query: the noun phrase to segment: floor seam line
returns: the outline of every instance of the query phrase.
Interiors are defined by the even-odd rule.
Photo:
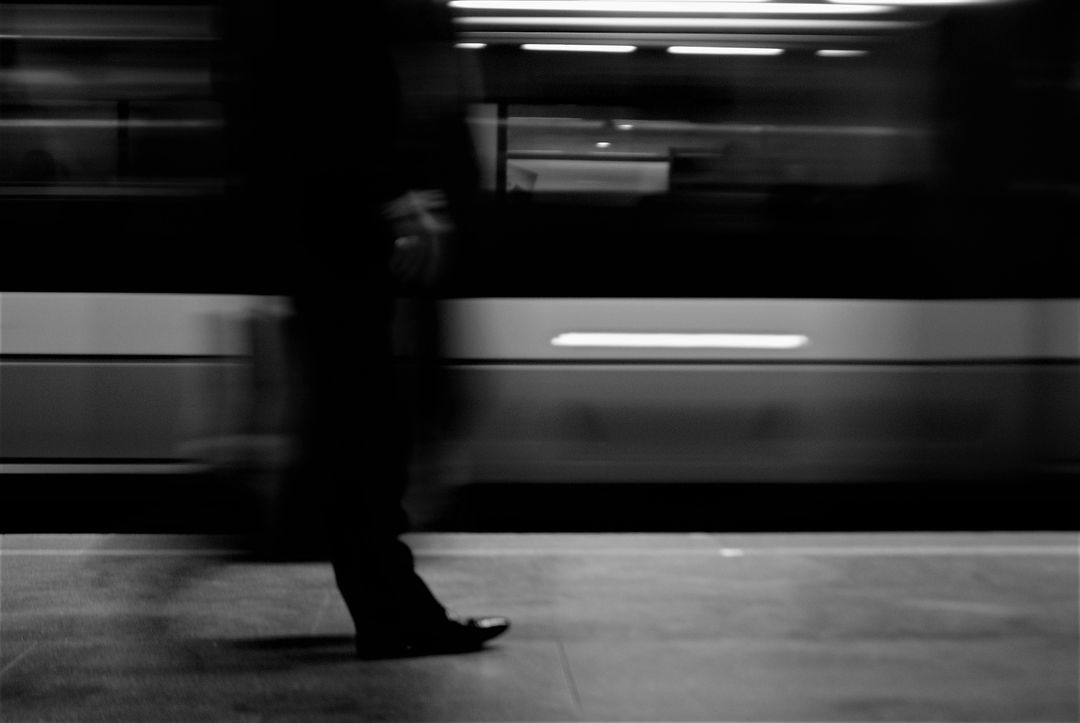
[[[559,639],[557,642],[563,671],[567,682],[571,697],[575,710],[579,715],[583,714],[583,706],[579,690],[577,686],[571,670],[569,660],[563,642]]]
[[[0,668],[0,677],[14,668],[15,666],[32,652],[39,647],[40,643],[32,643],[29,647],[2,668]]]

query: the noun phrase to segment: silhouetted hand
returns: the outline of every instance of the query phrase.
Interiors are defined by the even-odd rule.
[[[446,250],[445,246],[455,227],[448,214],[445,196],[438,190],[412,190],[384,206],[384,213],[395,235],[394,249],[391,258],[391,271],[398,282],[405,285],[430,285],[437,280],[443,268]]]

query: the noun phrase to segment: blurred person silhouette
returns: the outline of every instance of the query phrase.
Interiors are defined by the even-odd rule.
[[[270,286],[289,294],[295,313],[298,364],[304,396],[300,424],[300,459],[286,484],[298,498],[313,495],[322,516],[303,531],[321,537],[356,630],[356,647],[359,657],[390,657],[476,650],[510,627],[504,617],[460,617],[448,611],[416,572],[412,552],[400,536],[410,527],[402,502],[409,474],[410,442],[406,412],[396,387],[392,338],[395,297],[404,290],[428,288],[438,280],[452,232],[463,223],[477,176],[467,128],[454,88],[452,28],[445,4],[420,0],[362,3],[360,24],[344,22],[335,6],[321,1],[300,3],[283,0],[237,0],[223,5],[227,63],[223,73],[231,170],[230,190],[237,238]]]

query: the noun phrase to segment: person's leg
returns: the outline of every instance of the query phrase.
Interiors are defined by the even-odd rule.
[[[319,493],[327,526],[325,533],[338,585],[356,623],[368,625],[373,618],[395,625],[394,616],[432,626],[445,619],[445,611],[415,571],[412,553],[400,537],[409,527],[402,501],[408,476],[409,444],[407,423],[394,391],[389,303],[381,299],[330,293],[298,297],[297,306],[310,406],[305,442],[306,474]]]
[[[358,386],[364,391],[354,402],[354,410],[327,416],[334,429],[324,427],[321,437],[332,446],[322,457],[328,464],[324,482],[331,486],[325,499],[330,505],[327,514],[331,560],[337,582],[360,635],[375,638],[400,638],[412,630],[433,628],[446,621],[446,611],[416,572],[412,551],[399,537],[410,528],[402,502],[408,475],[409,449],[406,422],[391,392],[392,380],[382,362],[376,359],[357,363],[354,371],[366,380]]]
[[[337,584],[356,627],[358,656],[373,657],[459,652],[476,649],[509,627],[505,618],[459,619],[450,615],[416,571],[412,552],[400,536],[409,529],[402,501],[408,478],[410,444],[408,419],[396,393],[390,330],[391,303],[353,297],[351,303],[329,297],[299,299],[297,306],[305,341],[312,416],[306,437],[310,472],[324,502],[330,556]]]

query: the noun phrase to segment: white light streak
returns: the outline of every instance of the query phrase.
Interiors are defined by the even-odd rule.
[[[846,3],[841,6],[810,3],[766,2],[762,0],[738,1],[683,1],[675,0],[668,2],[653,0],[452,0],[449,6],[464,10],[595,12],[733,14],[748,13],[781,14],[871,14],[891,11],[887,4],[872,2],[858,2]]]
[[[754,56],[776,56],[784,53],[783,49],[773,48],[702,46],[672,46],[668,48],[668,52],[673,54],[696,55],[731,55]]]
[[[657,30],[796,30],[819,31],[879,31],[898,30],[919,26],[919,22],[835,19],[716,18],[639,17],[487,16],[458,17],[453,21],[462,26],[494,28],[525,28],[548,27],[575,28],[611,28]]]
[[[528,43],[521,46],[523,49],[531,51],[555,51],[578,52],[623,53],[629,53],[636,51],[636,46],[626,45],[600,45],[578,44],[542,44]]]
[[[484,49],[487,45],[486,43],[478,42],[460,42],[455,44],[455,47],[461,49]]]
[[[867,55],[869,51],[863,50],[841,49],[824,49],[816,51],[815,55],[822,57],[841,58],[848,57],[861,57]]]
[[[612,145],[611,142],[603,141],[596,143],[596,147],[599,148],[604,149],[608,148]]]
[[[569,347],[664,348],[717,348],[740,349],[793,349],[808,345],[809,339],[804,335],[795,334],[731,333],[629,333],[607,332],[566,332],[557,335],[551,339],[551,345]]]

